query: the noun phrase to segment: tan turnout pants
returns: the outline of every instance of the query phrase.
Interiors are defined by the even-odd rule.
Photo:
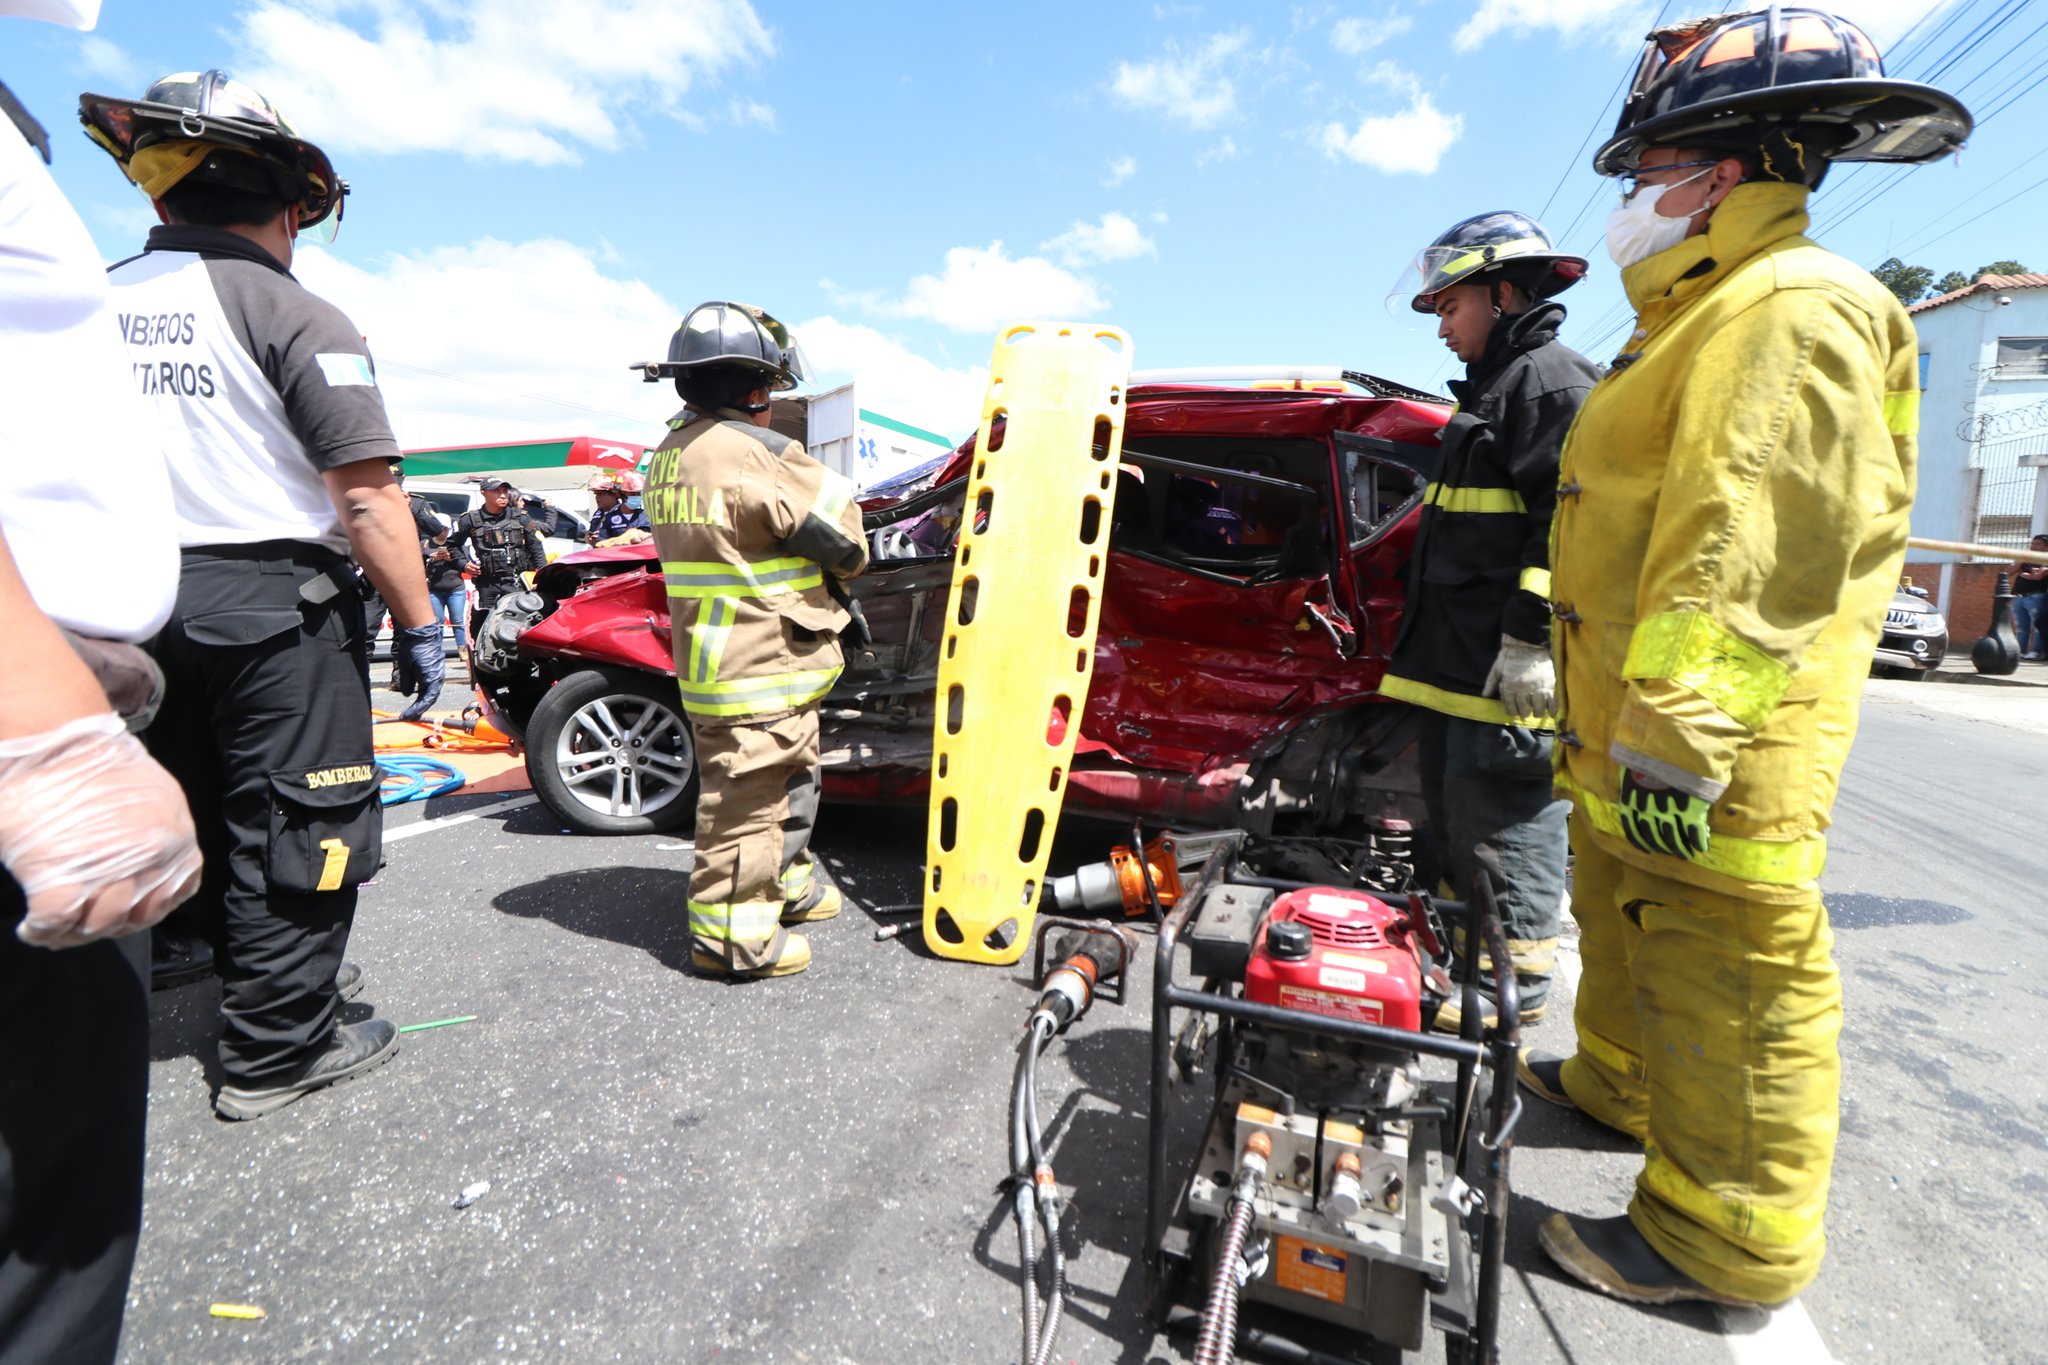
[[[816,817],[819,794],[819,729],[816,705],[765,718],[690,718],[700,779],[693,869],[687,893],[693,952],[717,958],[730,971],[741,972],[769,965],[779,959],[786,934],[779,922],[785,910],[809,904],[822,890],[807,849]]]

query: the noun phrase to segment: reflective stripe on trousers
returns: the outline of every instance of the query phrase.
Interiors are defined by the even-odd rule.
[[[1578,1046],[1562,1077],[1573,1102],[1600,1120],[1646,1137],[1646,1160],[1629,1213],[1652,1247],[1680,1270],[1719,1291],[1764,1303],[1784,1302],[1814,1279],[1826,1249],[1823,1225],[1838,1120],[1841,989],[1820,897],[1789,905],[1721,893],[1645,871],[1606,852],[1576,813],[1571,823],[1575,868],[1574,901],[1584,971],[1575,1007]]]

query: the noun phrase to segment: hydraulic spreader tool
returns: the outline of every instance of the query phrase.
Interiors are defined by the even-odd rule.
[[[1197,843],[1207,858],[1184,878],[1169,909],[1155,895],[1146,1220],[1140,1243],[1150,1321],[1192,1341],[1196,1365],[1220,1365],[1242,1353],[1286,1361],[1385,1365],[1421,1348],[1431,1325],[1443,1334],[1449,1365],[1494,1365],[1513,1131],[1521,1110],[1513,1079],[1519,1027],[1516,986],[1491,887],[1482,880],[1465,903],[1415,893],[1408,864],[1378,839],[1363,845],[1262,839],[1236,832]],[[1040,996],[1027,1021],[1012,1098],[1010,1180],[1024,1273],[1023,1362],[1047,1365],[1068,1292],[1061,1229],[1066,1208],[1037,1117],[1037,1058],[1100,994],[1121,1003],[1138,944],[1132,928],[1046,918],[1036,933]],[[1445,972],[1443,945],[1455,925],[1489,951],[1461,959],[1455,984]],[[1456,993],[1463,1003],[1463,1037],[1428,1033],[1437,1009]],[[1492,1007],[1479,997],[1481,961],[1488,963],[1499,1023],[1481,1032]],[[1319,866],[1330,882],[1299,880],[1303,866]]]

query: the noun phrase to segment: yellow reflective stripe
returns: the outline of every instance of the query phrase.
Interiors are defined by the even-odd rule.
[[[841,674],[840,667],[702,683],[678,679],[683,707],[690,714],[721,717],[743,716],[798,708],[824,697]]]
[[[1549,731],[1555,729],[1555,722],[1547,719],[1510,717],[1498,699],[1454,692],[1390,673],[1383,678],[1380,688],[1380,696],[1420,705],[1437,712],[1479,722],[1501,725],[1518,725],[1534,730]]]
[[[1551,599],[1552,573],[1547,568],[1525,567],[1520,576],[1519,587],[1547,600]]]
[[[815,561],[799,556],[787,556],[734,565],[720,561],[662,561],[662,567],[669,597],[700,598],[719,596],[750,597],[788,593],[823,585],[822,569]]]
[[[1526,504],[1517,491],[1509,488],[1448,487],[1438,483],[1429,483],[1424,502],[1454,513],[1502,514],[1527,512]]]
[[[829,469],[823,471],[823,481],[820,494],[813,507],[813,513],[828,522],[836,522],[853,498],[856,488],[852,481]]]
[[[688,680],[694,684],[707,684],[716,681],[718,668],[737,613],[737,603],[732,597],[721,596],[708,599],[690,633]]]
[[[1801,885],[1817,880],[1826,862],[1826,839],[1820,834],[1810,834],[1791,841],[1758,840],[1725,835],[1714,829],[1709,819],[1710,837],[1707,851],[1689,861],[1695,866],[1738,880],[1780,885]],[[1553,780],[1558,790],[1572,799],[1581,815],[1602,835],[1626,843],[1619,805],[1589,792],[1560,769]]]
[[[1828,1181],[1824,1178],[1817,1183],[1817,1192],[1802,1208],[1790,1210],[1765,1207],[1701,1186],[1663,1154],[1653,1141],[1645,1146],[1646,1163],[1640,1178],[1648,1192],[1706,1227],[1724,1229],[1742,1241],[1776,1247],[1800,1247],[1811,1241],[1819,1232],[1825,1210]]]
[[[1888,431],[1895,435],[1909,436],[1917,433],[1921,395],[1918,389],[1887,392],[1883,399],[1883,414]]]
[[[1635,625],[1623,667],[1623,678],[1673,681],[1693,690],[1750,731],[1760,730],[1779,705],[1793,678],[1791,669],[1721,626],[1699,608],[1685,608],[1656,614]]]
[[[688,900],[689,929],[693,934],[714,940],[750,942],[771,939],[776,932],[783,907],[781,900],[734,903],[706,903]]]
[[[802,861],[781,874],[780,883],[787,901],[797,901],[809,893],[814,880],[814,865],[807,857]]]
[[[1616,1075],[1625,1075],[1639,1081],[1646,1079],[1646,1067],[1640,1056],[1625,1050],[1601,1036],[1581,1026],[1577,1031],[1576,1048],[1587,1055],[1594,1061]]]

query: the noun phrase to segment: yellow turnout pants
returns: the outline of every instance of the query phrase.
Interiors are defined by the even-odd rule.
[[[778,922],[785,909],[816,897],[816,879],[807,846],[815,822],[819,792],[819,729],[816,705],[760,720],[729,721],[691,716],[700,784],[688,904],[693,951],[718,958],[732,972],[770,965],[779,958],[786,934]]]
[[[1598,848],[1576,812],[1570,830],[1575,862],[1573,909],[1580,926],[1584,972],[1576,1004],[1577,1052],[1562,1069],[1563,1088],[1581,1109],[1644,1140],[1646,1160],[1628,1214],[1652,1247],[1678,1269],[1717,1291],[1764,1303],[1788,1301],[1816,1276],[1825,1248],[1823,1221],[1838,1123],[1841,992],[1825,910],[1818,897],[1782,905],[1711,890],[1640,869]]]

